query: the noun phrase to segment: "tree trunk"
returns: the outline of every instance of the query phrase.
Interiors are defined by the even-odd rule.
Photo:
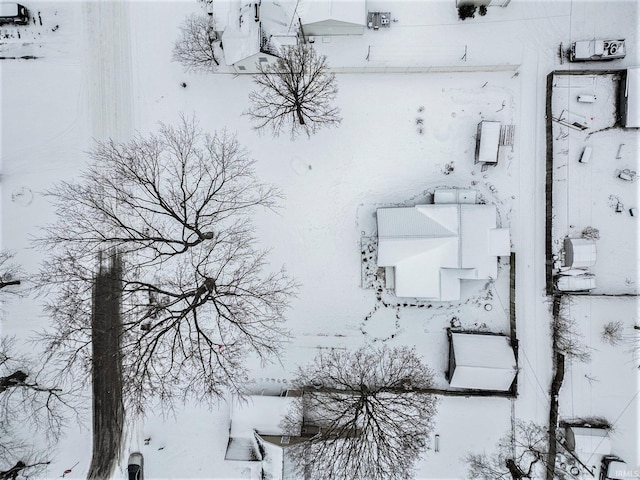
[[[18,280],[14,280],[12,281],[4,282],[0,282],[0,289],[1,289],[8,286],[16,285],[20,285],[22,281]]]
[[[300,105],[299,104],[296,108],[296,112],[300,125],[304,125],[305,123],[304,118],[302,114],[302,110]]]
[[[524,478],[524,474],[517,464],[515,462],[513,459],[507,459],[506,462],[506,466],[508,469],[511,475],[513,480],[520,480]]]
[[[10,387],[15,387],[16,385],[23,384],[28,376],[29,375],[19,370],[6,377],[0,377],[0,392],[4,391]]]
[[[18,461],[13,467],[6,471],[0,471],[0,479],[5,480],[15,480],[23,469],[26,468],[26,464],[22,461]]]

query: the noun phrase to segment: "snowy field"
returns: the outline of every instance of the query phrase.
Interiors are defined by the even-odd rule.
[[[254,367],[249,387],[255,393],[276,394],[287,388],[293,370],[325,348],[353,349],[365,344],[414,345],[436,372],[436,383],[444,387],[447,349],[446,328],[454,323],[471,330],[509,331],[509,273],[515,267],[517,334],[519,343],[518,399],[444,397],[440,402],[435,431],[440,437],[439,453],[429,450],[418,464],[418,479],[464,478],[466,467],[460,459],[469,451],[490,453],[497,440],[510,430],[514,418],[548,422],[551,363],[549,302],[544,295],[545,148],[544,116],[546,75],[554,69],[575,69],[557,57],[558,43],[609,34],[612,23],[631,46],[637,45],[637,6],[630,2],[570,2],[514,1],[505,9],[491,7],[486,17],[458,23],[453,0],[438,2],[399,2],[394,8],[400,22],[387,32],[368,32],[354,42],[354,64],[361,68],[368,44],[379,45],[372,58],[388,65],[394,48],[401,52],[404,65],[418,67],[434,58],[455,68],[468,45],[469,65],[508,64],[507,70],[399,74],[343,73],[337,76],[343,125],[294,142],[256,135],[245,115],[252,83],[248,76],[183,74],[181,66],[170,61],[172,46],[184,16],[201,8],[195,0],[178,2],[42,2],[28,5],[43,19],[0,45],[2,56],[38,56],[33,60],[2,60],[1,67],[2,248],[14,252],[27,273],[35,273],[42,258],[28,244],[38,227],[54,219],[42,192],[61,179],[73,179],[83,167],[93,139],[127,139],[135,132],[154,132],[159,122],[174,123],[181,112],[195,116],[206,131],[229,129],[256,159],[259,178],[279,186],[286,196],[281,209],[255,216],[256,232],[275,269],[283,264],[302,286],[287,315],[292,337],[280,363]],[[510,229],[515,266],[501,260],[499,279],[487,287],[483,282],[466,285],[461,302],[421,307],[380,305],[373,290],[361,288],[361,241],[375,234],[375,209],[384,206],[420,204],[436,187],[476,188],[487,203],[496,204],[501,222]],[[570,366],[560,398],[561,418],[598,415],[617,422],[613,446],[630,464],[639,465],[637,360],[623,347],[607,346],[598,337],[612,310],[630,328],[638,317],[637,297],[604,299],[577,297],[571,307],[594,351],[591,364]],[[590,224],[600,229],[599,258],[608,270],[602,273],[613,293],[637,293],[637,218],[613,213],[605,198],[615,193],[628,208],[638,204],[637,183],[621,185],[612,173],[619,165],[638,170],[638,134],[607,131],[591,136],[595,159],[588,165],[578,165],[573,145],[585,139],[568,136],[567,170],[583,168],[569,179],[565,193],[569,200],[590,193],[592,202],[581,201],[573,219],[562,219],[554,239]],[[258,478],[255,464],[224,461],[229,425],[229,406],[223,402],[216,411],[187,404],[173,419],[150,415],[126,426],[124,451],[116,478],[124,478],[129,451],[144,453],[146,478]],[[91,431],[72,426],[46,471],[47,478],[59,478],[65,470],[75,466],[65,478],[85,478],[91,458]],[[473,163],[477,122],[485,119],[515,125],[514,147],[501,147],[498,165],[483,172]],[[26,341],[34,331],[48,326],[37,299],[29,297],[3,305],[2,333]],[[325,43],[327,56],[335,46],[337,68],[350,46]],[[638,64],[638,53],[634,47],[616,69]],[[445,53],[433,52],[436,41],[448,44]],[[623,160],[615,159],[619,143],[625,143]],[[392,37],[395,28],[398,37],[383,46],[381,36]],[[608,229],[625,232],[619,236],[604,236]]]

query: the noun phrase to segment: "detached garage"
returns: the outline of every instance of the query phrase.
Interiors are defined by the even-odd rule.
[[[366,0],[313,0],[300,3],[297,10],[300,20],[302,32],[305,37],[341,35],[360,35],[364,33],[367,16]]]
[[[449,368],[447,374],[450,386],[454,388],[474,390],[508,391],[513,383],[517,373],[517,366],[514,352],[508,337],[501,335],[470,333],[455,333],[449,332]]]

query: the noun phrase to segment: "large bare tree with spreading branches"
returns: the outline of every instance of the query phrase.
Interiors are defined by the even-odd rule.
[[[546,429],[535,423],[516,420],[515,429],[502,437],[496,446],[495,451],[490,454],[484,453],[468,453],[464,458],[468,468],[468,478],[482,480],[518,480],[543,478],[546,471],[546,463],[548,455],[548,442],[549,436]],[[559,478],[564,478],[561,472],[556,472]]]
[[[79,405],[77,393],[68,389],[64,391],[49,379],[44,366],[38,366],[38,361],[18,352],[15,337],[1,337],[0,342],[0,480],[7,479],[27,478],[32,475],[37,475],[49,462],[51,454],[50,447],[56,443],[71,416],[79,417]]]
[[[412,479],[415,462],[428,447],[436,413],[437,399],[433,394],[424,392],[432,385],[433,372],[422,361],[413,348],[380,348],[364,347],[354,351],[333,350],[319,354],[312,363],[299,369],[294,383],[303,393],[297,406],[285,419],[285,428],[291,435],[303,437],[286,449],[296,465],[300,478],[323,479]]]
[[[180,63],[186,71],[209,72],[215,71],[219,65],[218,51],[219,45],[219,39],[215,29],[215,23],[213,17],[203,15],[193,14],[188,16],[180,27],[180,34],[174,45],[172,56],[173,60]]]
[[[274,187],[261,183],[255,176],[254,163],[232,135],[225,132],[213,134],[203,133],[196,121],[183,118],[177,126],[160,125],[159,133],[136,137],[126,143],[99,142],[89,154],[93,162],[77,181],[61,183],[48,193],[57,210],[58,221],[46,228],[38,244],[50,254],[39,279],[44,291],[53,290],[48,306],[55,329],[46,336],[49,352],[62,363],[61,371],[77,374],[79,368],[86,380],[90,371],[91,326],[91,295],[97,258],[107,249],[122,254],[122,331],[120,340],[124,379],[123,392],[126,404],[142,412],[152,397],[170,408],[177,399],[215,400],[229,388],[238,392],[246,375],[245,362],[248,355],[267,361],[275,357],[287,336],[283,317],[297,285],[282,269],[271,272],[267,267],[267,251],[258,249],[249,216],[258,209],[273,209],[281,195]]]
[[[310,136],[322,128],[339,125],[341,121],[338,108],[333,103],[338,91],[335,75],[329,71],[326,56],[318,55],[310,45],[301,44],[294,47],[284,47],[279,52],[277,61],[273,63],[258,63],[258,74],[254,76],[254,82],[257,88],[249,94],[251,105],[246,113],[255,123],[254,127],[258,132],[270,131],[275,137],[287,131],[294,140],[301,132]]]

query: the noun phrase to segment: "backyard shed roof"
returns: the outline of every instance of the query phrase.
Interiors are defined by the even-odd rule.
[[[565,238],[564,242],[565,254],[565,265],[574,268],[584,268],[593,266],[596,262],[596,248],[595,241],[591,239],[579,238]]]
[[[501,123],[496,121],[481,121],[479,127],[479,147],[477,160],[480,162],[497,163],[498,150],[500,141]]]
[[[627,70],[626,83],[625,87],[626,91],[627,104],[626,109],[626,117],[625,126],[629,128],[640,128],[640,67],[634,67]]]
[[[451,344],[455,365],[450,373],[450,386],[457,388],[504,391],[508,390],[513,382],[517,371],[515,355],[507,337],[500,335],[493,335],[458,333],[451,333]]]
[[[590,455],[607,455],[611,453],[611,443],[608,430],[603,428],[569,426],[565,428],[565,433],[568,447],[573,451]],[[590,461],[590,458],[583,455],[579,455],[582,461]]]

